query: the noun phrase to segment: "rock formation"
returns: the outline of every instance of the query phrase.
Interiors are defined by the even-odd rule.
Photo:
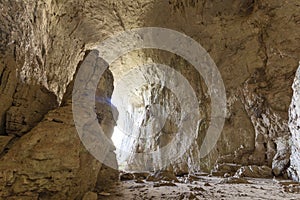
[[[299,155],[299,129],[300,125],[299,118],[299,102],[300,104],[299,97],[299,93],[300,89],[299,86],[300,68],[298,68],[293,85],[293,88],[294,92],[292,101],[289,112],[289,117],[290,117],[289,121],[289,125],[291,133],[291,149],[290,166],[288,170],[289,174],[294,180],[299,181],[300,179],[299,172],[300,174],[300,165],[299,160],[300,162]]]
[[[300,57],[299,41],[300,25],[300,5],[298,0],[281,1],[265,0],[230,0],[226,1],[186,0],[163,1],[155,0],[88,0],[84,1],[76,0],[59,1],[49,0],[2,0],[0,4],[0,174],[0,199],[66,199],[96,198],[92,191],[100,191],[118,180],[118,172],[97,161],[81,143],[74,125],[71,100],[76,71],[87,56],[101,42],[112,35],[121,31],[139,27],[162,27],[172,29],[188,35],[204,47],[216,64],[224,81],[227,99],[227,110],[224,128],[216,146],[205,158],[201,158],[199,151],[210,121],[211,101],[204,80],[187,61],[169,52],[153,49],[139,50],[122,56],[114,62],[99,83],[95,101],[95,112],[106,135],[110,139],[117,120],[114,115],[115,109],[109,102],[97,101],[97,99],[110,99],[116,89],[113,85],[135,66],[151,62],[164,64],[172,67],[186,78],[196,94],[200,114],[196,140],[187,152],[168,166],[161,169],[163,154],[154,160],[148,159],[150,164],[137,160],[135,153],[151,151],[167,144],[176,137],[175,133],[182,123],[180,116],[187,113],[181,112],[178,100],[171,91],[161,83],[156,85],[145,85],[130,95],[132,100],[126,113],[130,113],[134,120],[142,120],[138,129],[131,132],[137,139],[122,142],[123,147],[129,149],[126,169],[160,170],[180,175],[200,171],[234,175],[237,170],[241,174],[252,174],[255,170],[255,176],[269,176],[272,168],[272,175],[288,177],[300,181],[299,132],[299,70],[295,77]],[[154,115],[144,116],[140,114],[147,110],[154,112],[165,111],[168,115],[161,131],[155,132],[159,120]],[[157,70],[143,71],[145,79],[162,76]],[[106,156],[117,166],[115,148],[111,147]],[[125,77],[124,83],[134,84],[134,79]],[[154,132],[153,137],[147,137]]]

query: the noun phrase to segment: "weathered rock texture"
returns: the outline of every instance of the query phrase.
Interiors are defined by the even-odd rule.
[[[238,163],[244,165],[266,165],[273,168],[274,175],[279,175],[285,172],[289,164],[289,158],[290,152],[289,148],[288,109],[292,94],[291,87],[299,56],[299,38],[297,32],[299,32],[299,3],[295,1],[284,2],[264,1],[241,1],[234,0],[225,2],[217,1],[185,1],[155,2],[154,7],[147,15],[144,22],[148,26],[155,26],[171,28],[185,33],[200,43],[210,54],[216,63],[222,75],[226,87],[228,102],[228,114],[223,132],[218,144],[213,151],[207,158],[200,161],[196,153],[189,153],[179,160],[185,171],[193,168],[210,169],[217,159],[219,163]],[[144,55],[171,66],[180,66],[180,71],[189,70],[188,64],[163,53],[153,51]],[[205,89],[200,79],[191,74],[190,79],[198,82],[197,87]],[[137,142],[134,148],[137,153],[140,149],[145,143]],[[164,98],[164,94],[153,89],[157,99]],[[125,27],[131,27],[127,24],[126,17],[122,17],[122,8],[120,15]],[[150,142],[155,146],[159,147],[159,140]],[[201,145],[201,133],[199,135],[198,145]],[[209,105],[209,97],[203,103]],[[172,132],[176,125],[167,130]],[[209,114],[203,117],[209,121]],[[202,105],[203,110],[210,109]],[[197,90],[198,95],[201,95],[201,91]],[[199,148],[196,143],[195,151]]]
[[[74,199],[79,198],[88,190],[93,190],[96,183],[96,178],[101,166],[85,149],[82,145],[76,132],[72,116],[72,110],[71,105],[54,110],[48,113],[43,121],[37,126],[15,143],[9,151],[1,160],[1,174],[0,179],[1,191],[0,196],[5,199],[16,199],[20,198],[37,199]]]
[[[102,0],[73,1],[33,0],[16,1],[2,0],[0,4],[0,129],[1,169],[5,169],[1,176],[2,196],[31,195],[42,198],[51,196],[60,197],[64,196],[81,198],[83,194],[94,187],[96,182],[95,178],[100,166],[80,145],[73,126],[70,104],[56,109],[63,97],[68,85],[73,79],[78,64],[88,50],[92,48],[111,34],[127,29],[146,26],[155,26],[169,28],[183,32],[199,42],[210,54],[221,72],[227,92],[228,113],[224,129],[217,145],[207,158],[200,160],[196,152],[201,144],[206,125],[201,130],[198,139],[191,150],[170,167],[179,171],[208,170],[216,163],[236,163],[244,165],[264,165],[272,167],[274,174],[279,175],[284,173],[289,165],[289,146],[288,111],[292,94],[291,87],[300,56],[299,44],[300,20],[300,5],[298,0],[281,1],[265,0],[231,0],[227,1],[183,0],[169,1],[147,0],[128,0],[122,1]],[[203,118],[204,122],[209,120],[209,99],[205,94],[205,88],[200,77],[191,74],[194,70],[186,70],[188,64],[177,57],[153,50],[131,59],[144,60],[151,56],[154,61],[159,61],[173,66],[187,76],[197,93],[203,112],[208,112]],[[157,94],[157,102],[164,102],[169,92],[153,86],[148,92]],[[294,146],[292,150],[292,169],[298,170],[297,151],[298,146]],[[174,117],[165,127],[164,132],[171,132],[176,126],[176,116],[180,113],[174,113]],[[123,59],[122,72],[130,68],[130,63]],[[160,145],[157,140],[146,141],[154,148]],[[70,163],[62,160],[57,151],[70,159]],[[120,77],[117,70],[112,70],[113,77]],[[133,149],[138,150],[137,146],[143,142],[137,140]],[[300,175],[294,172],[292,177],[298,180]],[[90,180],[82,179],[87,173]],[[298,134],[293,131],[293,139]],[[48,140],[47,136],[54,139]]]
[[[291,177],[295,180],[300,181],[300,143],[299,139],[300,129],[300,121],[299,117],[300,111],[300,81],[300,68],[298,68],[293,85],[294,94],[293,95],[292,101],[289,112],[289,127],[291,131],[291,150],[290,167],[288,170],[290,177]]]
[[[109,181],[115,181],[119,178],[115,170],[111,170],[94,159],[81,144],[73,122],[71,101],[65,96],[63,107],[57,108],[63,97],[67,87],[72,79],[79,62],[85,54],[85,44],[90,43],[87,39],[83,39],[85,32],[72,37],[80,22],[83,13],[79,14],[84,2],[24,1],[2,1],[0,5],[1,11],[0,17],[1,21],[0,84],[1,96],[0,112],[1,158],[1,191],[0,198],[9,199],[80,199],[87,191],[96,189],[101,190],[109,186]],[[109,124],[105,131],[109,137],[114,125],[110,112],[111,107],[103,103],[101,107],[105,108],[97,111],[99,115],[107,116],[104,122],[98,121],[104,125]],[[109,98],[112,92],[112,77],[101,81],[98,96]],[[107,156],[116,162],[114,154]],[[94,42],[105,35],[100,34]],[[90,5],[86,5],[86,13]]]
[[[114,182],[118,180],[118,172],[103,165],[92,156],[81,143],[74,124],[72,112],[72,102],[67,99],[65,105],[61,107],[49,112],[40,123],[29,132],[14,143],[6,154],[0,159],[1,165],[0,184],[1,182],[0,197],[7,199],[18,199],[22,198],[35,199],[81,199],[85,193],[96,189],[100,191],[108,187]],[[97,115],[106,117],[99,118],[99,122],[102,126],[106,135],[110,137],[114,124],[112,113],[111,106],[105,102],[97,102],[96,107]],[[107,70],[105,74],[99,83],[97,94],[98,98],[106,99],[111,96],[113,85],[113,81],[111,73]],[[116,162],[116,156],[111,152],[106,156],[111,160]]]
[[[197,71],[185,61],[177,57],[173,57],[171,62],[175,69],[190,83],[191,89],[187,92],[187,87],[177,87],[177,91],[171,91],[175,88],[168,88],[172,85],[183,84],[176,74],[159,66],[143,67],[132,71],[131,73],[137,76],[141,76],[144,80],[146,84],[140,86],[128,101],[134,109],[127,110],[120,117],[122,120],[121,130],[132,135],[133,141],[132,140],[130,151],[136,153],[150,152],[164,148],[171,143],[176,147],[181,145],[189,151],[184,159],[171,163],[171,169],[179,173],[187,173],[193,170],[200,170],[199,150],[204,136],[208,126],[209,101],[203,81]],[[168,156],[162,154],[158,157],[146,153],[141,157],[132,153],[128,155],[127,164],[127,169],[132,170],[154,170],[167,169],[166,163],[169,162]],[[192,148],[187,147],[183,140],[178,134],[181,126],[185,126],[185,131],[200,132],[195,138],[196,142],[192,143]],[[191,91],[195,93],[200,115],[199,119],[195,119],[193,114],[182,108],[184,106],[189,109],[194,110],[196,106],[191,108],[187,106],[194,105],[193,98],[189,97]],[[126,149],[128,142],[125,137],[120,149]],[[170,54],[159,52],[161,57],[166,57],[169,59]],[[124,112],[124,108],[126,109],[127,103],[118,112]],[[183,100],[178,98],[177,95],[186,96]],[[130,80],[132,76],[128,76],[128,83]],[[192,119],[196,121],[193,127]],[[155,56],[152,52],[143,52],[148,53]],[[177,153],[174,148],[173,154]],[[116,89],[115,92],[122,92]],[[118,97],[123,96],[119,94]],[[190,118],[191,120],[184,120]]]

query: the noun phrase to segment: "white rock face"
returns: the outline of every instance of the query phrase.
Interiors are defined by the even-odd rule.
[[[290,168],[288,169],[289,175],[292,178],[297,181],[300,181],[300,68],[298,68],[293,85],[293,90],[294,92],[289,112],[289,126],[291,133],[291,151],[290,164]]]
[[[122,155],[122,157],[128,158],[128,168],[132,170],[160,170],[175,161],[180,160],[182,156],[196,141],[198,137],[198,122],[207,120],[205,114],[201,115],[198,113],[204,113],[205,107],[199,110],[200,98],[205,96],[202,92],[197,93],[194,91],[202,91],[201,84],[196,85],[193,82],[194,90],[189,83],[192,79],[200,81],[200,75],[194,70],[193,74],[191,69],[177,69],[178,71],[164,65],[159,65],[149,65],[136,69],[131,72],[135,78],[135,84],[130,85],[132,78],[131,76],[125,77],[122,83],[116,85],[114,92],[113,101],[119,112],[118,126],[119,126],[124,135],[123,142],[119,148],[126,151],[119,153],[123,154],[127,151],[128,155]],[[187,73],[195,75],[185,79]],[[176,160],[170,161],[172,157],[176,157]],[[136,94],[131,95],[131,92],[136,92]]]

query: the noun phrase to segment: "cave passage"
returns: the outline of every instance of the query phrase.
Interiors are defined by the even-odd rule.
[[[125,170],[126,168],[126,159],[122,159],[119,151],[120,151],[119,148],[121,148],[123,139],[124,137],[124,133],[116,126],[114,129],[113,135],[112,136],[112,140],[114,144],[117,149],[116,152],[117,156],[118,166],[119,170]],[[123,150],[130,152],[130,151],[132,147],[128,146]]]
[[[62,199],[91,200],[191,200],[203,199],[223,200],[300,199],[300,48],[300,4],[298,0],[130,0],[0,0],[0,200],[58,200]],[[220,126],[211,126],[212,119],[222,119],[222,129],[216,137],[210,137],[209,131]],[[210,59],[201,59],[208,54],[216,65],[214,71],[223,78],[217,80],[211,70]],[[127,37],[132,30],[147,30],[145,35],[135,32]],[[215,114],[215,110],[225,111],[225,117]],[[183,34],[184,38],[177,38],[170,32]],[[98,77],[100,71],[108,64],[109,68]],[[206,138],[210,138],[213,145],[206,145]],[[223,98],[225,92],[226,96],[225,102],[217,100]],[[224,91],[216,86],[224,84]],[[190,39],[200,45],[194,46]],[[223,102],[222,106],[218,106],[218,102]]]

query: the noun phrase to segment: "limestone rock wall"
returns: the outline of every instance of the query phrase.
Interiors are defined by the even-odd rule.
[[[288,109],[291,99],[292,92],[291,87],[295,71],[297,67],[299,58],[299,39],[298,35],[299,29],[299,3],[295,1],[284,2],[266,1],[241,1],[237,0],[227,1],[156,1],[151,9],[145,17],[145,25],[171,28],[185,33],[200,43],[208,52],[214,60],[222,75],[227,93],[228,113],[224,129],[217,145],[208,157],[200,162],[202,166],[202,170],[209,169],[214,165],[216,160],[220,163],[238,163],[244,165],[266,165],[272,167],[274,175],[279,175],[285,172],[289,164],[289,158],[290,152],[289,148]],[[146,54],[156,61],[160,61],[165,64],[186,67],[186,63],[172,62],[172,56],[166,56],[160,52],[154,52]],[[196,155],[186,156],[184,165],[193,166],[192,162],[188,161],[189,157],[199,161]]]
[[[9,199],[18,199],[22,198],[35,199],[81,199],[87,191],[99,190],[100,191],[108,187],[113,183],[118,180],[118,174],[117,170],[110,169],[95,159],[82,144],[75,127],[72,111],[72,101],[66,97],[64,105],[47,113],[41,122],[30,131],[19,139],[13,140],[7,152],[2,154],[0,160],[0,164],[1,171],[0,178],[1,186],[0,198]],[[106,102],[96,102],[97,115],[105,117],[99,118],[99,122],[102,126],[105,134],[110,138],[115,123],[112,116],[111,105]],[[113,81],[112,74],[108,70],[100,81],[97,93],[97,97],[101,99],[107,99],[112,95]],[[116,157],[113,152],[109,152],[106,158],[116,163]],[[89,113],[82,113],[82,120]],[[70,89],[72,88],[70,83]]]
[[[80,149],[76,149],[73,155],[75,159],[72,166],[64,166],[55,155],[54,148],[48,153],[45,149],[46,158],[36,158],[39,149],[38,140],[47,147],[48,141],[42,135],[59,132],[55,124],[67,133],[60,139],[65,140],[69,139],[79,145],[72,127],[70,107],[56,108],[61,101],[67,89],[68,84],[72,81],[78,64],[87,51],[112,34],[125,29],[147,26],[165,27],[185,33],[200,43],[210,54],[221,72],[227,92],[228,113],[225,126],[218,144],[208,157],[200,161],[195,154],[191,153],[184,157],[181,168],[188,168],[195,163],[200,163],[203,169],[210,169],[216,161],[220,163],[233,162],[245,165],[254,164],[272,166],[274,174],[282,174],[289,165],[289,152],[288,143],[290,132],[288,128],[288,111],[292,94],[291,87],[300,56],[299,43],[299,14],[300,6],[298,0],[281,1],[265,0],[231,0],[227,1],[183,0],[169,1],[147,0],[105,1],[91,0],[84,1],[76,0],[61,1],[47,0],[40,1],[36,0],[14,1],[5,0],[0,2],[0,125],[0,135],[1,164],[6,170],[10,168],[17,172],[3,172],[1,181],[5,180],[5,191],[2,195],[26,195],[35,191],[41,195],[64,195],[64,192],[57,194],[57,186],[61,184],[59,175],[52,176],[60,181],[48,184],[52,178],[47,178],[50,173],[67,169],[66,176],[82,175],[85,168],[78,167]],[[187,65],[171,56],[165,58],[160,52],[152,52],[142,56],[142,60],[154,55],[154,61],[162,61],[166,64],[177,64],[180,69]],[[82,182],[82,188],[77,191],[70,189],[72,195],[76,196],[93,187],[94,179],[90,182]],[[95,166],[90,175],[95,175],[99,165],[86,154],[89,166]],[[34,163],[40,163],[46,173],[37,179],[39,167]],[[67,113],[64,119],[51,120],[50,115],[61,116],[60,112]],[[48,169],[47,160],[51,158],[57,163]],[[54,143],[59,147],[64,148],[59,138],[55,137]],[[65,182],[70,188],[78,179],[73,179]],[[190,84],[197,85],[199,80],[197,76]],[[32,179],[37,180],[38,184],[33,186]],[[25,165],[19,165],[24,157]],[[42,118],[51,110],[47,118]],[[25,181],[28,185],[19,186]],[[189,163],[188,157],[195,161]],[[128,66],[125,61],[124,70]],[[44,190],[39,192],[38,186]],[[210,104],[207,98],[205,104]],[[297,164],[292,160],[292,166]],[[202,90],[206,86],[199,86]],[[45,180],[48,183],[42,186]],[[21,173],[22,169],[27,173]]]
[[[128,102],[121,103],[117,103],[120,108],[119,112],[125,112],[120,114],[119,128],[127,134],[132,134],[130,142],[126,137],[121,144],[121,150],[126,150],[126,146],[130,145],[130,150],[132,153],[128,155],[127,152],[120,152],[121,156],[128,156],[127,165],[127,169],[132,170],[156,170],[169,168],[179,173],[194,171],[207,167],[205,163],[200,161],[199,150],[209,123],[210,107],[209,103],[210,101],[205,84],[200,75],[190,64],[178,56],[175,56],[170,53],[159,51],[146,50],[141,53],[142,57],[147,57],[151,58],[151,63],[161,63],[166,64],[171,67],[167,72],[160,66],[144,67],[138,67],[131,71],[132,75],[127,77],[123,77],[122,83],[128,81],[128,87],[132,84],[132,76],[136,76],[145,81],[139,81],[136,90],[129,94]],[[196,136],[191,149],[187,147],[188,152],[185,157],[174,162],[169,166],[164,166],[168,159],[164,154],[156,157],[147,153],[166,148],[166,145],[181,145],[185,146],[184,140],[179,137],[178,132],[185,122],[190,124],[185,126],[189,127],[194,133],[198,132],[198,136]],[[189,120],[183,120],[193,116],[185,109],[182,110],[182,106],[194,105],[193,98],[186,95],[193,95],[189,92],[195,92],[196,103],[199,105],[199,119],[194,119],[198,124],[194,128]],[[187,87],[179,87],[175,92],[171,85],[183,84],[182,79],[185,79],[191,87],[187,93]],[[121,98],[123,94],[121,89],[116,88],[114,92]],[[177,75],[170,71],[173,67],[182,77],[180,80]],[[142,66],[146,63],[139,63],[134,66]],[[148,152],[141,157],[137,154]],[[126,110],[128,106],[129,103],[132,109]],[[115,64],[111,68],[114,71]],[[139,84],[143,82],[144,86]],[[194,110],[196,106],[190,109]],[[176,154],[175,148],[173,153]]]
[[[68,105],[49,112],[45,117],[45,119],[41,122],[27,134],[23,136],[13,145],[5,156],[1,158],[0,163],[1,173],[0,177],[1,187],[0,197],[4,199],[69,199],[81,198],[84,193],[95,188],[97,175],[102,165],[92,157],[83,146],[76,132],[72,116],[72,106]]]
[[[289,112],[289,126],[291,133],[291,151],[290,166],[288,170],[290,177],[291,177],[295,180],[299,181],[300,180],[299,176],[300,172],[300,162],[299,164],[300,159],[299,150],[300,146],[299,135],[299,123],[300,125],[299,116],[299,111],[300,113],[299,106],[299,102],[300,104],[299,98],[300,84],[299,80],[300,76],[300,72],[299,68],[298,68],[293,85],[293,89],[294,91],[292,101]]]
[[[0,17],[1,21],[0,84],[0,160],[1,176],[0,174],[1,190],[0,199],[81,199],[85,192],[96,189],[103,190],[103,184],[99,180],[109,178],[116,181],[118,177],[117,171],[111,171],[90,155],[80,141],[74,126],[70,96],[65,98],[65,102],[59,107],[67,87],[73,77],[79,62],[84,56],[87,49],[84,44],[98,41],[83,42],[84,33],[75,35],[80,20],[83,16],[83,7],[87,13],[89,6],[80,1],[59,2],[55,1],[0,1],[1,12]],[[98,95],[111,95],[112,87],[105,87],[113,84],[111,79],[107,78],[101,82],[102,91]],[[97,111],[103,115],[109,115],[109,108]],[[113,127],[107,126],[106,132],[109,136]],[[97,32],[98,39],[104,36]],[[113,153],[109,159],[115,159]],[[110,122],[108,117],[105,123]],[[110,185],[106,181],[105,186]]]

